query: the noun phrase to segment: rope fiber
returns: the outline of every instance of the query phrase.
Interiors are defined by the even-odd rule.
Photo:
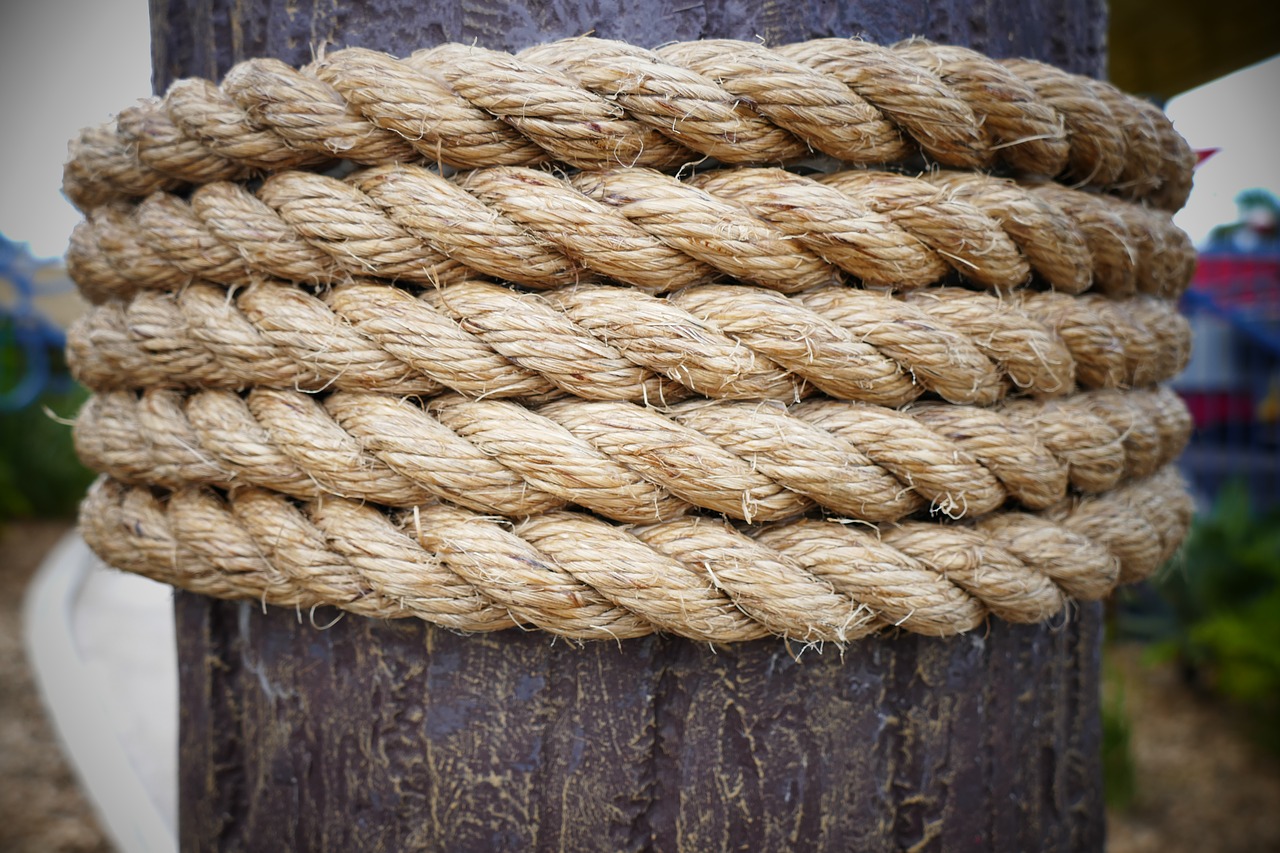
[[[946,166],[975,169],[1003,166],[1019,174],[1065,177],[1176,210],[1186,202],[1195,155],[1159,110],[1102,82],[1026,61],[997,62],[971,50],[915,39],[885,48],[853,39],[822,39],[774,48],[726,40],[672,44],[653,52],[610,40],[578,38],[530,48],[517,56],[451,43],[400,59],[357,47],[333,52],[298,70],[272,59],[252,59],[232,67],[220,86],[198,79],[176,81],[163,98],[126,109],[115,123],[89,128],[74,141],[63,181],[68,197],[84,210],[118,198],[302,167],[321,168],[339,158],[366,165],[425,161],[460,168],[557,162],[586,170],[638,165],[671,170],[712,157],[726,164],[776,164],[800,160],[816,151],[858,166],[911,161],[917,155]]]
[[[893,628],[941,637],[979,628],[989,617],[1037,623],[1153,573],[1186,534],[1193,504],[1173,464],[1191,435],[1191,415],[1167,383],[1188,363],[1191,327],[1176,309],[1195,269],[1195,248],[1171,219],[1189,193],[1193,153],[1159,110],[1108,85],[1028,60],[1002,60],[917,39],[886,47],[841,38],[778,46],[718,40],[645,48],[581,37],[509,54],[449,43],[399,59],[357,47],[322,54],[301,70],[267,58],[237,64],[221,83],[186,79],[72,140],[63,191],[85,213],[67,252],[67,269],[93,307],[67,333],[67,364],[93,393],[74,425],[77,454],[102,476],[80,507],[84,538],[108,564],[203,594],[297,608],[327,605],[372,618],[414,617],[468,633],[532,627],[575,640],[617,640],[660,632],[716,644],[769,636],[837,645]]]
[[[661,631],[708,642],[742,641],[775,634],[805,642],[847,642],[890,625],[936,637],[978,628],[990,612],[1019,623],[1043,621],[1061,610],[1067,595],[1090,600],[1106,595],[1117,581],[1132,582],[1148,575],[1177,547],[1193,509],[1176,473],[1167,468],[1152,478],[1040,514],[1005,512],[971,527],[919,522],[876,528],[806,518],[744,530],[707,516],[685,516],[643,527],[617,527],[587,514],[560,511],[534,515],[512,525],[447,504],[427,504],[399,513],[334,496],[298,504],[273,491],[243,487],[228,494],[200,486],[171,492],[104,479],[95,486],[81,509],[81,529],[90,545],[113,565],[204,594],[299,608],[325,604],[380,619],[414,616],[462,631],[491,631],[524,624],[576,639],[621,639]]]

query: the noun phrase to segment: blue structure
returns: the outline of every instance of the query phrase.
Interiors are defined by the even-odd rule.
[[[37,280],[41,270],[57,266],[55,262],[33,258],[25,244],[13,242],[0,234],[0,280],[6,280],[12,288],[12,300],[0,304],[0,412],[15,411],[31,405],[47,391],[60,392],[69,389],[71,381],[63,363],[62,352],[65,346],[65,332],[40,312],[35,303],[36,296],[66,291],[72,286],[63,276],[50,285]]]

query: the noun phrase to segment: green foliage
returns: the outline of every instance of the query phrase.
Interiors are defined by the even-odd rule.
[[[1116,674],[1104,671],[1104,693],[1101,709],[1102,735],[1102,757],[1104,780],[1104,795],[1107,807],[1123,810],[1129,807],[1136,795],[1136,775],[1131,746],[1132,726],[1126,709],[1123,685]]]
[[[1280,509],[1262,515],[1253,511],[1244,485],[1236,483],[1223,489],[1211,513],[1197,520],[1184,547],[1181,560],[1170,565],[1157,581],[1160,590],[1172,607],[1177,626],[1171,637],[1156,647],[1157,652],[1176,658],[1194,681],[1225,698],[1249,717],[1261,739],[1271,748],[1280,751],[1280,732],[1271,723],[1280,712]]]
[[[65,393],[44,395],[37,403],[18,411],[0,414],[0,521],[18,517],[70,517],[94,476],[76,458],[72,442],[70,426],[58,420],[74,416],[87,395],[82,389],[76,387]]]
[[[17,517],[71,517],[93,476],[76,458],[67,419],[74,416],[88,394],[81,388],[70,384],[66,391],[47,391],[32,403],[16,411],[0,412],[0,522]],[[7,391],[16,385],[29,368],[11,331],[11,325],[0,322],[0,391]],[[64,385],[67,370],[60,353],[50,349],[47,371],[49,377],[62,377]]]

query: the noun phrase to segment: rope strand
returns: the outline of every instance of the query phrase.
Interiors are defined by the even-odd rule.
[[[403,60],[357,47],[334,51],[299,71],[271,59],[251,59],[232,68],[220,87],[201,80],[178,81],[164,97],[127,109],[116,123],[86,129],[72,144],[63,190],[81,209],[190,185],[348,160],[367,165],[429,161],[463,169],[499,165],[535,165],[550,158],[587,171],[632,165],[673,169],[711,157],[733,164],[778,164],[805,158],[813,150],[858,165],[911,161],[917,151],[945,166],[986,169],[996,164],[1027,175],[1065,176],[1176,210],[1185,202],[1195,156],[1159,110],[1104,83],[1020,60],[997,62],[970,50],[915,40],[884,48],[856,40],[826,39],[768,49],[758,44],[728,41],[674,44],[654,52],[602,39],[577,38],[531,48],[517,56],[454,44],[418,52]]]
[[[955,403],[990,404],[1015,391],[1058,397],[1076,388],[1120,388],[1164,382],[1181,370],[1189,356],[1189,326],[1169,302],[1148,298],[1123,300],[1035,292],[1005,299],[954,288],[938,288],[900,297],[836,287],[788,296],[744,286],[695,286],[663,299],[625,288],[584,286],[543,294],[524,294],[485,282],[462,282],[425,292],[421,298],[375,283],[337,286],[322,297],[288,285],[264,282],[234,294],[209,285],[193,285],[175,293],[146,292],[98,306],[77,321],[68,332],[68,361],[77,380],[95,390],[148,387],[347,389],[430,396],[447,387],[471,397],[537,398],[559,391],[588,399],[667,403],[695,393],[718,398],[795,401],[812,387],[837,398],[897,407],[931,391]]]
[[[360,171],[343,180],[305,172],[283,172],[270,177],[254,195],[244,186],[219,182],[199,188],[188,202],[160,192],[135,207],[120,203],[93,209],[73,233],[67,260],[69,272],[91,300],[146,289],[173,289],[197,279],[237,284],[254,275],[311,283],[333,283],[369,276],[433,285],[486,275],[542,290],[603,278],[657,293],[702,284],[724,275],[786,293],[847,279],[896,290],[913,289],[957,274],[982,287],[1008,289],[1027,284],[1033,271],[1057,290],[1074,294],[1092,287],[1107,294],[1130,295],[1136,291],[1175,298],[1185,289],[1194,267],[1194,248],[1168,216],[1133,205],[1051,185],[1026,187],[988,176],[945,172],[923,179],[878,172],[840,172],[819,181],[775,169],[715,170],[685,182],[645,168],[582,173],[570,180],[519,167],[491,168],[446,179],[423,167],[399,165]]]
[[[90,398],[76,423],[76,450],[88,466],[126,481],[165,484],[256,485],[306,499],[325,493],[405,508],[438,497],[479,511],[517,518],[575,503],[616,521],[642,523],[665,520],[698,506],[749,522],[778,520],[820,505],[855,519],[890,522],[926,508],[951,517],[982,515],[1012,499],[1038,510],[1063,499],[1068,486],[1111,488],[1121,476],[1147,475],[1176,456],[1188,439],[1191,425],[1182,402],[1169,390],[1085,394],[1056,403],[1022,404],[1009,411],[928,403],[903,410],[817,399],[788,408],[754,402],[691,400],[661,411],[629,403],[561,399],[535,408],[445,394],[417,405],[410,400],[363,392],[334,392],[322,400],[298,392],[255,389],[245,397],[220,391],[179,392],[151,389],[141,393],[113,392]]]
[[[225,495],[200,486],[164,494],[104,478],[95,485],[81,509],[80,526],[91,548],[113,565],[200,593],[295,607],[328,605],[379,618],[417,617],[463,631],[493,631],[522,623],[575,639],[618,639],[662,631],[707,642],[732,642],[776,634],[804,642],[847,642],[887,626],[942,637],[980,627],[989,612],[1019,622],[1041,621],[1061,609],[1067,596],[1097,599],[1116,584],[1146,577],[1167,557],[1190,523],[1191,503],[1176,472],[1168,467],[1152,478],[1036,514],[1005,512],[985,517],[972,526],[914,522],[871,528],[803,518],[743,531],[710,517],[683,517],[640,528],[618,528],[580,513],[552,512],[511,525],[461,509],[432,502],[400,514],[332,496],[297,505],[278,493],[243,487]]]

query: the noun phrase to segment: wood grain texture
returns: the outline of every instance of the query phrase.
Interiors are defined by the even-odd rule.
[[[322,632],[332,613],[299,614],[179,594],[177,604],[181,697],[180,833],[184,851],[469,850],[658,851],[775,850],[1099,850],[1103,838],[1098,697],[1101,619],[1098,606],[1080,607],[1066,625],[1029,627],[994,622],[987,633],[943,641],[902,634],[817,653],[766,641],[715,650],[669,637],[578,647],[521,631],[465,638],[410,620],[384,624],[348,616]],[[831,35],[863,35],[882,44],[914,34],[972,46],[996,56],[1025,55],[1094,75],[1102,68],[1105,19],[1101,0],[902,0],[898,3],[756,0],[625,2],[621,0],[483,0],[430,4],[400,0],[151,0],[156,89],[181,76],[219,76],[236,61],[261,54],[303,64],[319,46],[367,46],[400,54],[447,39],[509,49],[588,31],[645,45],[703,37],[762,37],[774,43]]]
[[[1062,627],[1029,627],[994,622],[989,632],[942,641],[905,635],[861,641],[842,656],[760,641],[716,650],[670,637],[576,647],[536,633],[513,632],[465,638],[412,621],[378,622],[347,616],[324,632],[291,612],[183,595],[176,606],[181,640],[182,776],[180,825],[184,850],[969,850],[1075,850],[1100,848],[1102,833],[1097,724],[1099,609],[1089,605]],[[317,611],[313,619],[323,625],[334,615]]]
[[[860,36],[883,45],[915,34],[973,47],[995,57],[1024,56],[1050,62],[1077,73],[1100,75],[1104,64],[1106,16],[1104,0],[897,0],[889,4],[878,0],[655,0],[641,3],[630,0],[465,0],[427,4],[412,0],[151,0],[153,84],[161,92],[178,77],[197,76],[219,79],[234,62],[255,56],[275,56],[293,64],[307,63],[320,48],[363,46],[403,56],[418,48],[448,41],[478,44],[495,49],[518,50],[537,43],[589,33],[647,46],[703,38],[760,38],[770,45],[828,36]]]

